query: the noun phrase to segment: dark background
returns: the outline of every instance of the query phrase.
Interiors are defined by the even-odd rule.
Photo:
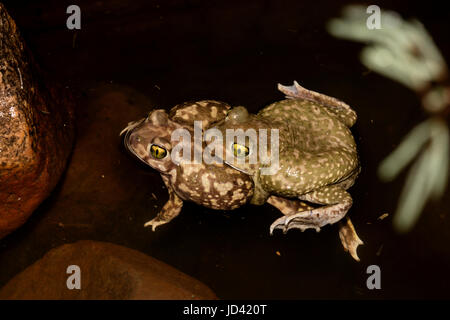
[[[376,176],[377,166],[409,130],[426,117],[415,94],[404,87],[369,71],[359,63],[358,54],[363,45],[333,38],[325,31],[324,25],[330,18],[339,16],[345,1],[122,1],[3,1],[47,77],[72,89],[77,97],[78,139],[66,174],[50,198],[38,209],[24,226],[0,241],[0,286],[52,248],[75,240],[88,239],[112,242],[136,249],[161,260],[202,281],[213,289],[221,299],[389,298],[450,298],[450,246],[449,193],[440,201],[428,205],[414,229],[403,236],[392,230],[392,218],[405,175],[390,184],[381,183]],[[326,226],[318,235],[313,231],[269,234],[269,226],[281,214],[267,204],[261,207],[247,206],[231,212],[218,212],[187,203],[178,218],[154,232],[143,228],[144,222],[153,218],[167,199],[167,193],[157,172],[144,167],[122,150],[118,134],[128,121],[136,120],[152,108],[169,108],[183,101],[209,98],[246,106],[253,112],[283,97],[276,89],[276,83],[290,84],[294,80],[310,89],[340,98],[348,103],[357,111],[359,118],[353,130],[358,144],[363,171],[355,186],[350,189],[355,202],[349,213],[360,236],[366,244],[359,249],[360,263],[353,261],[340,244],[337,226]],[[406,18],[415,17],[422,21],[447,59],[450,55],[450,13],[437,1],[376,1],[380,7],[396,10]],[[66,28],[66,7],[71,4],[80,5],[82,13],[81,31],[71,31]],[[372,264],[380,265],[382,289],[371,291],[366,288],[366,267]],[[387,212],[389,217],[381,221],[376,218]]]

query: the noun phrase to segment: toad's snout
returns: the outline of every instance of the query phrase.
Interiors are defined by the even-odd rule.
[[[127,147],[131,147],[135,146],[139,143],[141,142],[141,138],[139,135],[139,134],[134,133],[130,133],[125,136],[125,145],[126,143]]]

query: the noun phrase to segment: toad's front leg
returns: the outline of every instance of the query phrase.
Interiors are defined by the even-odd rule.
[[[165,224],[169,222],[179,214],[182,208],[183,204],[183,200],[174,192],[173,188],[166,184],[169,194],[169,199],[155,218],[145,223],[144,226],[145,227],[151,226],[153,231],[160,225]]]
[[[286,232],[294,227],[303,231],[309,228],[315,229],[318,232],[322,226],[336,223],[344,217],[352,205],[352,199],[349,193],[340,187],[336,186],[327,186],[299,197],[300,200],[304,200],[313,203],[325,205],[322,207],[309,209],[286,215],[276,220],[270,227],[271,235],[275,229],[281,229]],[[358,245],[363,244],[357,235],[355,230],[349,218],[346,224],[342,225],[340,231],[340,238],[345,250],[349,252],[355,260],[359,261],[356,251]]]

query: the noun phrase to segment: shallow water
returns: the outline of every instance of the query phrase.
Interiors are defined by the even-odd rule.
[[[407,235],[399,235],[392,228],[392,218],[404,177],[390,184],[381,183],[376,176],[377,165],[398,143],[403,135],[425,117],[414,94],[398,84],[367,71],[357,60],[361,45],[333,39],[322,28],[327,20],[339,14],[340,3],[321,1],[303,3],[293,0],[283,6],[276,1],[132,1],[77,1],[82,11],[82,29],[76,34],[65,27],[67,3],[56,1],[15,1],[3,1],[17,23],[33,53],[48,76],[73,89],[77,97],[77,140],[67,172],[49,199],[43,203],[24,226],[0,241],[0,286],[40,257],[51,248],[82,239],[106,241],[134,248],[161,260],[200,280],[212,288],[220,298],[287,299],[332,298],[450,298],[450,246],[449,193],[440,201],[427,206],[415,228]],[[343,250],[339,240],[337,226],[326,226],[319,234],[312,231],[269,234],[269,225],[281,215],[271,206],[246,206],[232,212],[219,212],[186,203],[179,217],[153,232],[142,225],[156,215],[168,197],[158,173],[142,165],[124,151],[118,133],[128,122],[139,118],[153,108],[170,108],[179,102],[208,98],[246,106],[253,112],[283,97],[276,89],[276,83],[289,84],[295,79],[306,87],[344,100],[358,112],[359,120],[352,130],[357,140],[363,171],[350,191],[355,202],[349,214],[365,245],[358,250],[361,262],[357,263]],[[423,21],[446,57],[450,57],[449,12],[423,2],[397,1],[379,1],[377,5],[390,8]],[[382,290],[368,290],[366,268],[373,263],[381,267]],[[385,220],[376,220],[383,213],[391,214]]]

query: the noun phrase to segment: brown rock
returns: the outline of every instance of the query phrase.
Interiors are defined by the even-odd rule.
[[[51,250],[42,258],[9,281],[0,291],[0,299],[143,299],[147,300],[204,299],[217,299],[214,293],[205,285],[193,278],[160,261],[134,250],[121,246],[103,242],[87,241],[80,241],[73,244],[67,244]],[[66,283],[69,276],[66,272],[68,265],[77,265],[80,269],[81,289],[68,289]]]
[[[49,194],[56,184],[63,171],[73,143],[74,130],[73,123],[73,102],[68,96],[62,97],[57,94],[57,90],[42,83],[39,75],[40,73],[18,32],[16,25],[0,2],[0,238],[22,225],[35,209]]]

